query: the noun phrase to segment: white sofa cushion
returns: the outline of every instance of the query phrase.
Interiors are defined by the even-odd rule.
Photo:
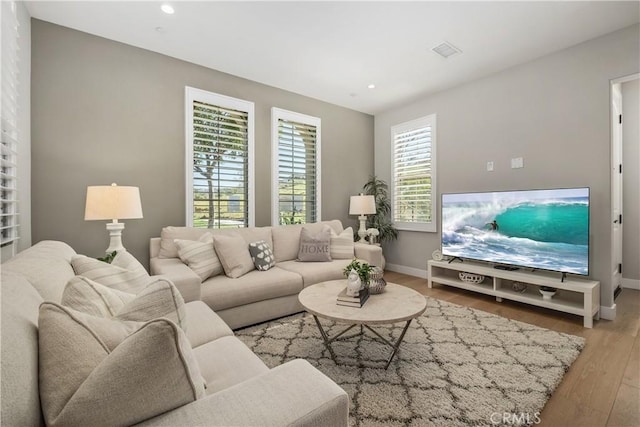
[[[254,269],[254,265],[248,248],[248,244],[243,237],[236,233],[214,235],[214,244],[215,250],[221,262],[227,276],[233,278],[238,278]]]
[[[17,273],[23,275],[46,301],[59,302],[66,284],[75,274],[70,262],[72,257],[76,255],[75,251],[66,243],[55,241],[42,241],[25,251],[21,252],[2,264],[2,271]]]
[[[295,273],[301,276],[305,287],[319,282],[331,280],[345,279],[343,272],[344,269],[352,260],[333,260],[329,262],[316,263],[308,262],[286,261],[278,264],[277,267],[278,268]]]
[[[84,276],[101,284],[125,292],[136,293],[143,289],[150,281],[149,275],[146,271],[134,257],[127,252],[118,252],[111,264],[92,258],[82,255],[75,256],[71,259],[71,263],[76,275]]]
[[[303,226],[295,225],[290,225],[288,226],[281,226],[272,228],[273,245],[274,255],[277,263],[283,261],[296,259],[298,255],[300,243],[300,234]]]
[[[241,277],[233,279],[223,275],[210,278],[202,284],[202,300],[215,311],[226,309],[265,300],[292,295],[297,295],[303,288],[302,278],[298,274],[283,270],[276,266],[266,271],[252,271]]]
[[[66,425],[94,425],[98,419],[102,425],[130,425],[184,405],[204,396],[204,384],[190,345],[181,329],[167,319],[158,319],[141,325],[136,322],[122,322],[88,315],[51,303],[43,303],[40,308],[39,324],[40,384],[40,394],[46,423],[51,426]]]
[[[173,240],[178,239],[197,241],[205,234],[210,233],[209,229],[189,227],[166,226],[161,231],[161,236],[160,247],[158,255],[158,258],[179,258],[178,249]]]
[[[194,349],[209,342],[216,340],[221,337],[234,335],[230,327],[211,308],[201,301],[192,301],[185,304],[186,322],[189,326],[186,332],[187,337]]]
[[[348,227],[338,234],[332,228],[331,234],[330,254],[332,259],[354,259],[354,239],[352,227]]]
[[[194,354],[207,385],[206,394],[212,394],[240,383],[253,377],[268,372],[268,368],[244,343],[234,336],[226,336],[210,342],[194,349]]]
[[[178,250],[179,258],[195,272],[203,281],[210,277],[223,273],[223,267],[214,249],[213,242],[213,237],[210,233],[206,233],[197,241],[178,239],[173,240]]]

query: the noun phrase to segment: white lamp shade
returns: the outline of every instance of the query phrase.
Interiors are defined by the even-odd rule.
[[[138,187],[124,186],[119,186],[113,184],[110,186],[88,186],[87,191],[85,211],[85,220],[110,220],[143,218],[139,189]]]
[[[375,214],[376,210],[375,199],[373,195],[360,195],[356,196],[350,196],[350,202],[349,215],[366,215]]]

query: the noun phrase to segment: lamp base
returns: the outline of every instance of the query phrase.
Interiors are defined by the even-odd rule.
[[[358,242],[364,243],[366,242],[365,237],[367,236],[366,227],[366,219],[367,219],[366,215],[360,215],[358,218],[360,223],[358,233],[359,238]]]
[[[106,225],[107,230],[109,231],[110,239],[110,244],[106,251],[107,255],[113,252],[113,251],[126,252],[126,250],[122,244],[121,235],[122,237],[122,231],[124,228],[124,223],[117,222],[115,219],[114,222],[108,223]]]

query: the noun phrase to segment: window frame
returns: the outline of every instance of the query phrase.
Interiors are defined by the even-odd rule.
[[[315,222],[321,222],[321,202],[322,198],[321,183],[321,120],[320,118],[275,107],[271,108],[271,125],[272,171],[271,220],[273,226],[280,225],[279,194],[279,121],[282,120],[290,121],[312,126],[316,127],[315,154],[315,166],[316,174],[315,178],[316,192],[315,209],[316,213]]]
[[[255,167],[254,158],[255,136],[254,128],[255,124],[255,106],[252,102],[196,88],[185,86],[185,146],[186,192],[185,196],[186,210],[186,226],[193,227],[194,202],[193,195],[193,102],[197,101],[218,106],[222,108],[233,109],[247,113],[247,136],[248,140],[247,153],[247,217],[247,227],[255,227]]]
[[[395,228],[399,230],[423,232],[437,232],[437,209],[438,205],[437,194],[437,172],[436,165],[437,157],[436,153],[437,143],[437,136],[436,113],[429,115],[395,125],[391,126],[391,179],[390,192],[392,209],[391,210],[391,218]],[[431,127],[431,139],[430,143],[431,155],[431,191],[430,222],[417,222],[397,221],[395,212],[396,181],[395,183],[396,173],[395,167],[396,153],[396,135],[420,129],[426,127]]]
[[[2,66],[2,89],[1,126],[0,157],[1,181],[0,185],[2,194],[0,214],[2,218],[0,244],[2,251],[3,261],[6,254],[13,256],[17,251],[17,245],[21,235],[18,183],[18,152],[22,137],[20,133],[18,124],[20,92],[19,39],[19,29],[20,25],[17,14],[16,2],[2,2],[2,35],[3,39]]]

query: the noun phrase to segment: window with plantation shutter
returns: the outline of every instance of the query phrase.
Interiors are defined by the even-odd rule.
[[[431,115],[419,119],[393,126],[391,130],[392,146],[392,214],[395,227],[402,230],[425,231],[436,232],[436,179],[435,175],[436,145],[436,115]]]
[[[192,88],[187,86],[186,90],[187,190],[187,226],[206,228],[231,228],[254,226],[253,165],[254,130],[254,103]]]
[[[1,209],[0,224],[1,236],[0,245],[4,247],[13,244],[17,241],[19,228],[18,215],[17,173],[18,126],[18,113],[18,20],[15,2],[2,2],[2,28],[1,41],[2,45],[1,66],[1,99],[0,120],[1,124],[0,155],[0,195]]]
[[[272,225],[297,224],[302,224],[320,221],[321,196],[320,179],[320,128],[321,120],[318,118],[276,108],[272,108],[272,154],[273,158],[272,167],[273,180],[272,211]]]

